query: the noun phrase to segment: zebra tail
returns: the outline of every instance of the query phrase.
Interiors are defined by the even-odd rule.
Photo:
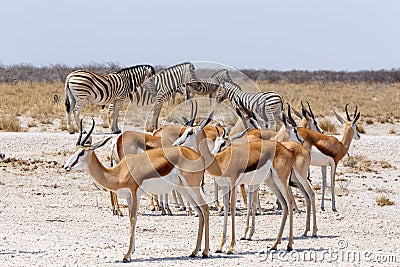
[[[65,102],[66,112],[69,113],[70,113],[70,102],[67,94],[66,93],[66,98]]]
[[[65,89],[65,98],[66,96],[65,102],[66,112],[69,113],[71,112],[71,106],[69,98],[69,96],[68,92],[70,91],[69,84],[69,77],[68,77],[66,82]]]

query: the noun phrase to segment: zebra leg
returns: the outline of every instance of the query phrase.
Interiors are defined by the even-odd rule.
[[[66,97],[65,104],[66,110],[67,128],[69,133],[71,134],[75,133],[74,132],[71,122],[71,115],[75,107],[76,101],[69,89],[66,89]],[[79,125],[78,123],[77,126]]]
[[[159,101],[157,101],[153,108],[153,114],[152,125],[147,125],[146,127],[146,131],[151,132],[152,132],[156,129],[158,129],[158,120],[161,110],[161,109],[163,105],[163,100]]]
[[[80,123],[79,117],[80,113],[80,109],[82,106],[83,108],[85,104],[80,105],[77,103],[76,102],[75,108],[73,110],[75,121],[77,126],[79,127]],[[73,133],[74,133],[74,131],[72,127],[71,128],[72,132],[70,131],[68,132]],[[79,129],[78,130],[79,132]]]
[[[119,99],[114,101],[113,119],[112,128],[112,132],[113,134],[117,134],[121,133],[121,132],[118,127],[118,117],[120,109],[121,108],[123,99]]]

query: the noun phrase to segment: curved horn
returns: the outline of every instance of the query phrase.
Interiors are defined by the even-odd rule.
[[[346,114],[348,122],[349,121],[351,121],[350,117],[348,113],[348,105],[350,104],[346,104],[345,109]]]
[[[220,137],[220,133],[218,127],[216,125],[215,127],[217,131],[217,136]]]
[[[223,128],[223,132],[222,137],[225,138],[227,134],[225,128]]]
[[[356,117],[357,113],[358,106],[357,104],[355,110],[354,114],[353,119]]]
[[[82,118],[80,121],[79,129],[79,133],[78,140],[76,144],[78,146],[80,145],[83,131],[83,127]]]
[[[84,146],[84,145],[92,133],[94,129],[95,125],[95,122],[93,116],[92,119],[92,126],[89,132],[82,141],[80,145],[83,146]]]

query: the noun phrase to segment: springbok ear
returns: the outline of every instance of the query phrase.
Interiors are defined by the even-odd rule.
[[[203,130],[206,125],[211,122],[212,119],[214,114],[214,111],[212,111],[201,123],[199,128],[201,129],[199,130]]]
[[[109,137],[95,144],[91,147],[92,152],[93,151],[103,146],[112,138],[114,137],[112,136]]]
[[[301,114],[296,110],[292,107],[291,108],[294,113],[298,118],[302,119],[302,114]]]
[[[344,120],[341,116],[334,111],[333,112],[340,123],[343,125],[345,121]]]
[[[175,120],[180,124],[182,125],[186,125],[187,121],[187,120],[183,115],[180,119],[178,116],[175,116]]]
[[[226,131],[229,136],[231,129],[232,131],[232,126],[228,126],[227,128],[226,126]]]
[[[230,142],[234,142],[233,141],[242,137],[246,134],[249,129],[250,128],[246,128],[246,129],[241,132],[240,132],[236,134],[231,137],[230,138]]]
[[[354,118],[352,124],[355,124],[360,117],[360,112],[358,112],[356,116]]]

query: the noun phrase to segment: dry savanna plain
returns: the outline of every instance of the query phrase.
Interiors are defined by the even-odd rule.
[[[299,207],[303,212],[294,215],[294,251],[286,252],[288,232],[287,227],[277,251],[268,250],[278,231],[282,214],[276,210],[275,198],[265,184],[260,187],[263,214],[256,216],[256,231],[252,240],[239,240],[245,224],[245,207],[241,197],[237,197],[236,242],[235,253],[231,255],[214,253],[222,234],[223,218],[210,201],[210,257],[205,259],[188,257],[195,245],[198,223],[198,217],[187,216],[185,211],[180,211],[172,204],[173,216],[161,216],[159,211],[150,211],[146,195],[142,195],[136,231],[136,250],[131,263],[123,264],[122,259],[129,246],[129,220],[126,206],[122,208],[123,216],[112,216],[108,192],[98,189],[89,175],[81,171],[65,173],[63,166],[75,146],[78,134],[70,135],[66,130],[63,83],[17,82],[0,84],[0,149],[6,156],[0,163],[0,266],[117,266],[121,265],[204,266],[234,266],[296,265],[311,266],[331,265],[338,266],[400,266],[400,193],[400,83],[329,83],[313,82],[301,84],[256,82],[260,89],[277,91],[298,110],[301,100],[308,100],[320,125],[329,133],[341,138],[342,128],[330,111],[335,110],[344,116],[344,104],[349,103],[351,112],[357,104],[362,116],[358,123],[361,139],[352,141],[348,155],[339,163],[336,179],[336,199],[337,213],[331,210],[330,186],[327,191],[324,212],[319,208],[321,201],[321,168],[311,167],[310,177],[316,194],[318,237],[301,237],[305,224],[305,205],[301,194],[295,190],[294,194]],[[120,114],[120,124],[123,129],[134,129],[142,131],[150,107],[141,107],[126,103]],[[81,113],[85,118],[85,127],[89,128],[89,118],[94,117],[97,124],[93,136],[93,143],[109,136],[107,112],[98,106],[88,105]],[[168,115],[174,111],[176,104],[168,103],[161,112],[161,122],[172,123]],[[104,165],[109,166],[109,147],[105,146],[97,151]],[[233,118],[224,117],[225,113],[216,111],[216,118],[226,124],[234,122]],[[205,189],[211,196],[213,188],[212,178],[205,176]],[[200,112],[205,115],[209,110],[206,104],[200,106]]]

